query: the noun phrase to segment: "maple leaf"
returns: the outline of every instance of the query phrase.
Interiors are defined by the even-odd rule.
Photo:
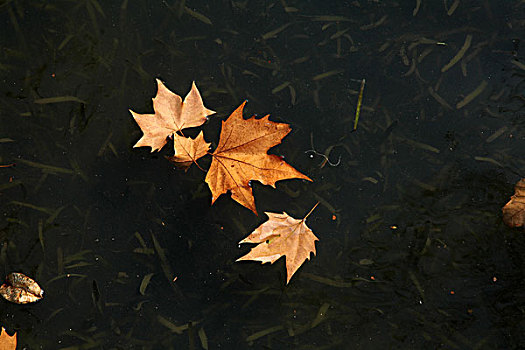
[[[286,260],[287,280],[287,285],[293,275],[306,260],[310,258],[310,253],[316,254],[315,241],[319,240],[312,231],[306,224],[306,219],[319,203],[318,202],[302,220],[295,219],[284,212],[282,214],[265,212],[269,219],[257,228],[247,237],[238,243],[258,243],[250,252],[236,261],[250,260],[263,262],[263,264],[268,262],[273,263],[284,255]]]
[[[152,152],[160,150],[167,142],[168,137],[183,129],[202,125],[206,120],[206,116],[216,113],[204,107],[201,96],[194,82],[190,91],[183,101],[180,96],[172,92],[157,78],[158,92],[153,99],[153,107],[156,114],[139,114],[129,110],[144,134],[134,146],[135,147],[148,146],[152,148]]]
[[[207,154],[211,143],[206,143],[204,138],[202,130],[194,139],[184,137],[174,134],[174,142],[175,156],[165,157],[176,165],[176,167],[184,169],[186,172],[193,162],[197,165],[196,160]]]
[[[288,164],[280,156],[267,154],[268,150],[279,143],[291,130],[288,124],[271,122],[268,115],[260,119],[253,117],[249,119],[243,119],[243,109],[246,102],[243,102],[229,117],[226,121],[222,121],[222,127],[218,146],[212,154],[212,162],[205,180],[208,184],[212,193],[212,205],[219,196],[229,191],[234,200],[257,214],[250,181],[255,179],[263,184],[275,187],[276,181],[294,178],[298,178],[313,181]]]
[[[0,334],[0,350],[16,350],[17,340],[16,332],[11,336],[10,337],[2,326],[2,328]]]
[[[502,208],[503,216],[503,220],[505,224],[511,227],[516,227],[525,226],[525,177],[516,183],[515,188],[515,194],[511,198],[509,202]]]

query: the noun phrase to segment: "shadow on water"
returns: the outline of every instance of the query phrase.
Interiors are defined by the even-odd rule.
[[[0,257],[4,274],[17,270],[35,278],[45,290],[45,299],[36,304],[20,306],[2,301],[1,324],[10,332],[16,331],[23,348],[64,349],[211,349],[215,348],[308,349],[440,348],[451,349],[525,348],[524,232],[506,228],[501,221],[501,208],[513,192],[513,184],[525,175],[525,58],[524,51],[525,25],[524,2],[491,1],[401,2],[353,1],[327,5],[319,1],[218,1],[98,2],[94,0],[50,3],[0,0],[1,37],[0,60],[0,166],[0,200]],[[164,158],[173,151],[149,152],[149,148],[131,148],[142,135],[127,109],[149,114],[157,76],[174,92],[184,95],[195,79],[207,106],[219,112],[204,125],[205,137],[216,148],[221,123],[244,99],[249,99],[244,115],[270,113],[273,120],[291,124],[293,132],[273,150],[315,182],[280,181],[275,189],[253,183],[259,218],[224,195],[212,206],[202,170],[177,171]],[[301,218],[316,202],[322,203],[307,221],[319,239],[316,256],[303,265],[287,286],[283,259],[272,265],[234,261],[249,250],[237,243],[265,219],[263,211],[282,212]],[[357,131],[352,132],[361,79],[367,79]]]

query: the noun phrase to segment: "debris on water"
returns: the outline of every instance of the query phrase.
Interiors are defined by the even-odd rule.
[[[0,295],[8,301],[19,304],[24,304],[36,302],[43,298],[44,291],[41,288],[34,280],[21,273],[13,272],[6,276],[6,283],[0,286]]]

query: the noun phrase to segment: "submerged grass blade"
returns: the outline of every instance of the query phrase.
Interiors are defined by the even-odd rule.
[[[35,98],[34,103],[41,104],[51,104],[55,103],[72,102],[76,102],[86,104],[87,102],[78,98],[74,96],[59,96],[55,97],[52,97],[36,99]]]
[[[45,164],[26,160],[22,159],[18,160],[18,162],[32,167],[39,168],[49,173],[75,174],[73,173],[75,172],[71,169],[64,168]]]
[[[280,325],[277,326],[274,326],[255,333],[254,333],[246,338],[247,343],[248,342],[252,342],[260,338],[276,332],[280,331],[284,329],[284,326]]]
[[[55,211],[50,208],[42,207],[38,206],[28,203],[17,201],[11,201],[11,204],[13,204],[21,206],[35,210],[51,215],[53,215],[54,212]]]

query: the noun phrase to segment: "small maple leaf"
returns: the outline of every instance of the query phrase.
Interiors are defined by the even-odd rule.
[[[258,243],[250,252],[236,261],[250,260],[263,262],[263,264],[268,262],[273,263],[281,257],[286,255],[287,285],[293,275],[306,260],[310,258],[310,253],[316,254],[315,241],[319,240],[312,231],[306,224],[306,219],[319,203],[318,202],[302,220],[295,219],[284,212],[282,214],[265,212],[269,219],[257,228],[247,237],[238,243]]]
[[[502,208],[503,216],[503,220],[505,224],[511,227],[516,227],[525,226],[525,177],[516,183],[515,188],[515,194],[511,198],[509,202]]]
[[[249,119],[243,119],[243,109],[246,102],[243,102],[229,117],[226,121],[222,121],[222,128],[218,146],[212,154],[212,162],[205,180],[208,184],[212,193],[212,205],[221,194],[231,191],[232,199],[251,210],[257,215],[250,180],[257,180],[263,184],[275,187],[276,181],[294,178],[298,178],[313,181],[288,164],[280,157],[276,155],[267,154],[268,150],[279,143],[291,130],[288,124],[271,122],[268,115],[260,119],[253,117]]]
[[[207,116],[216,113],[204,107],[201,96],[194,82],[190,91],[183,101],[180,96],[172,92],[157,78],[158,92],[153,99],[153,107],[156,114],[139,114],[129,110],[144,134],[134,146],[135,147],[148,146],[152,148],[152,152],[160,150],[167,142],[168,137],[183,129],[202,125],[206,120]]]
[[[184,137],[174,134],[174,142],[175,156],[165,157],[176,165],[176,167],[184,169],[186,172],[193,162],[197,165],[196,160],[207,154],[210,144],[205,142],[202,130],[194,139]]]
[[[17,341],[17,337],[16,332],[11,336],[10,337],[2,326],[2,328],[0,334],[0,350],[14,350],[16,349]]]

